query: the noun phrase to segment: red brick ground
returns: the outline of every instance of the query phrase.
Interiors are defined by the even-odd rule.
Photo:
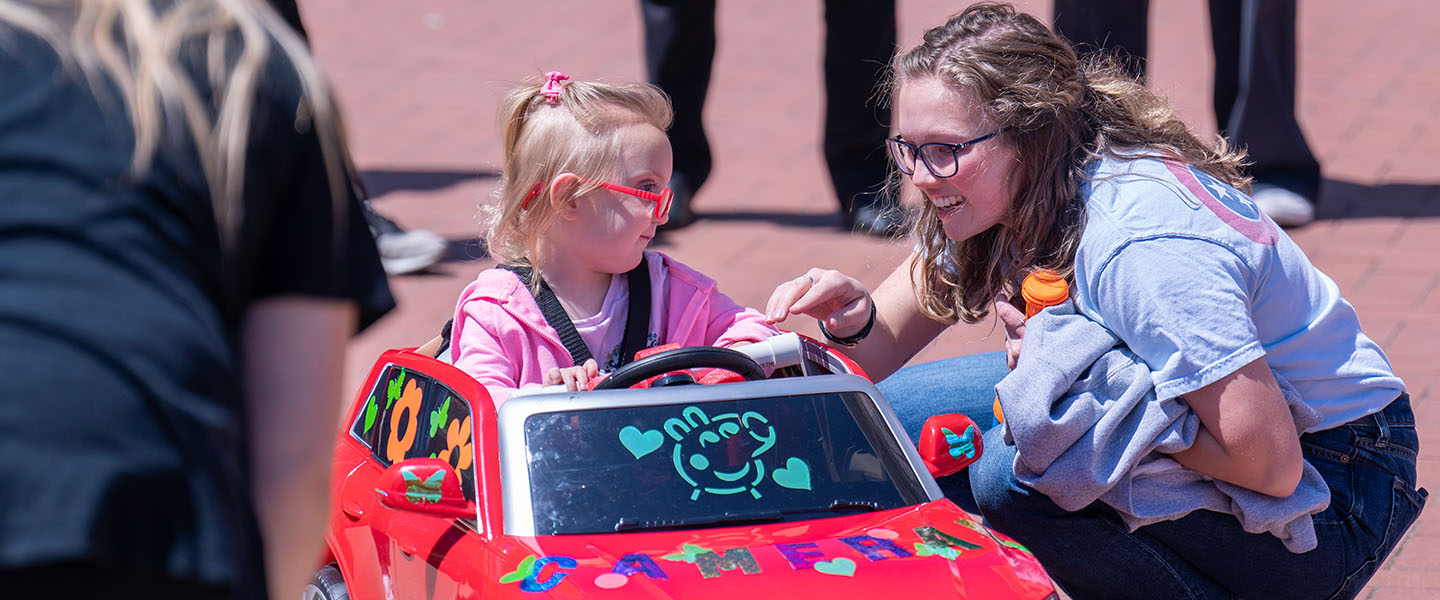
[[[638,6],[629,1],[361,0],[301,0],[306,22],[346,110],[358,163],[381,193],[375,206],[410,227],[431,229],[453,240],[451,259],[426,273],[392,280],[402,308],[353,341],[347,369],[348,384],[357,386],[371,360],[384,348],[419,344],[444,323],[462,286],[488,263],[477,258],[475,209],[492,190],[499,157],[495,114],[501,94],[520,78],[557,68],[583,78],[623,81],[642,79]],[[1440,488],[1440,266],[1440,37],[1440,5],[1399,0],[1313,0],[1300,7],[1300,100],[1302,123],[1324,166],[1327,183],[1320,202],[1321,221],[1290,233],[1359,309],[1366,331],[1384,347],[1411,391],[1422,433],[1421,483]],[[717,163],[711,181],[696,199],[703,221],[656,242],[656,246],[715,277],[737,301],[762,305],[775,284],[814,265],[839,268],[873,285],[902,258],[904,246],[841,233],[819,149],[821,98],[821,1],[722,0],[719,12],[719,47],[707,113]],[[1198,131],[1214,134],[1209,98],[1211,62],[1204,3],[1156,2],[1152,13],[1151,79]],[[1440,520],[1427,513],[1361,596],[1372,598],[1440,597]],[[955,328],[922,353],[917,360],[999,348],[999,336],[989,324]],[[900,45],[913,46],[922,30],[962,7],[963,2],[901,0]],[[1020,7],[1048,16],[1049,1],[1020,2]],[[786,325],[813,334],[813,324],[800,321]]]

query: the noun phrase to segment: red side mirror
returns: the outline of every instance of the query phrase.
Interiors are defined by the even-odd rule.
[[[438,458],[414,458],[397,462],[385,470],[378,479],[375,490],[383,505],[393,509],[417,512],[445,518],[477,518],[476,505],[464,497],[459,476],[452,466],[446,461]]]
[[[933,477],[945,476],[958,472],[976,461],[983,451],[983,436],[970,418],[962,414],[946,414],[929,417],[924,424],[918,444],[919,454]]]

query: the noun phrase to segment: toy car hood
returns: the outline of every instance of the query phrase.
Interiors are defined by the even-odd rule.
[[[736,599],[736,593],[766,598],[800,594],[807,598],[841,597],[846,598],[1049,598],[1054,591],[1034,556],[1014,542],[989,532],[972,517],[945,499],[893,510],[809,521],[695,530],[510,538],[492,559],[502,562],[491,572],[503,573],[493,590],[508,597],[602,598],[607,597]]]

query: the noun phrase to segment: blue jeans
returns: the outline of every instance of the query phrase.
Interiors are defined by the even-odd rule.
[[[1293,554],[1273,535],[1245,533],[1233,516],[1200,510],[1178,520],[1145,526],[1131,534],[1110,508],[1099,503],[1076,512],[1067,512],[1014,478],[1014,448],[1002,444],[997,427],[987,432],[982,458],[969,469],[975,500],[987,523],[1029,548],[1064,591],[1077,600],[1093,598],[1354,598],[1420,514],[1428,492],[1416,489],[1417,434],[1408,396],[1403,394],[1380,412],[1328,430],[1300,436],[1305,459],[1319,471],[1333,492],[1330,506],[1314,518],[1319,547],[1304,554]]]
[[[1004,352],[990,352],[923,363],[903,368],[877,384],[912,440],[916,442],[926,419],[937,414],[960,413],[970,417],[981,431],[991,429],[996,423],[993,411],[996,384],[1009,373]],[[945,495],[963,509],[973,514],[980,514],[970,492],[970,481],[966,471],[936,479]]]

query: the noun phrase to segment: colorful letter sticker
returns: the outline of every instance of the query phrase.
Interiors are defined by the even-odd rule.
[[[915,533],[921,538],[922,542],[915,543],[916,554],[920,556],[939,556],[952,560],[957,559],[961,551],[981,548],[981,546],[960,539],[940,531],[931,526],[922,526],[914,529]]]
[[[799,570],[813,569],[815,564],[825,556],[816,543],[808,542],[793,544],[778,544],[774,546],[790,564],[792,569]]]
[[[528,556],[520,562],[516,570],[506,574],[500,578],[499,583],[504,584],[520,581],[519,587],[521,591],[532,593],[547,591],[559,584],[569,573],[561,571],[577,568],[578,562],[573,558],[559,555],[539,557]],[[542,581],[538,578],[544,567],[551,564],[556,565],[556,570],[548,577]]]
[[[894,558],[905,558],[913,555],[889,540],[864,535],[843,538],[839,539],[871,561],[887,560],[891,556],[886,556],[884,552],[889,552]]]
[[[626,577],[638,573],[642,573],[652,579],[667,579],[668,577],[660,567],[651,557],[644,553],[632,553],[624,556],[614,565],[612,572]],[[694,561],[693,556],[690,562]]]
[[[1003,547],[1017,550],[1029,554],[1034,554],[1027,548],[1016,542],[998,537],[992,531],[973,521],[967,518],[962,517],[955,522],[980,533],[993,540]]]
[[[757,574],[763,572],[748,548],[740,547],[726,550],[719,554],[713,551],[700,553],[695,555],[695,563],[704,578],[720,577],[723,570],[730,570],[739,569],[745,574]]]

